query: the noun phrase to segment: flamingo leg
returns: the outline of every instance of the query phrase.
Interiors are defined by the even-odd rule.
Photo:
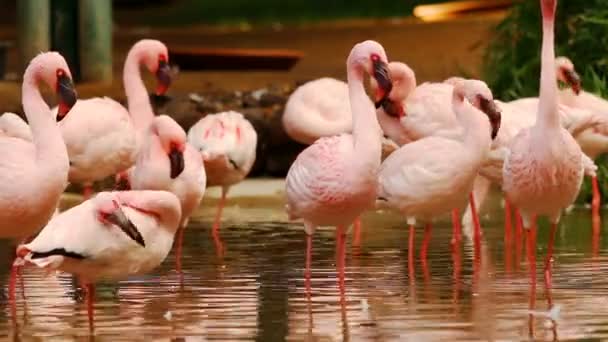
[[[10,275],[9,280],[9,286],[8,293],[9,299],[11,302],[15,302],[16,298],[15,294],[16,292],[16,288],[17,276],[18,278],[20,271],[19,273],[20,266],[17,266],[13,264],[11,267]]]
[[[481,228],[479,218],[475,204],[475,200],[474,195],[472,192],[469,195],[469,199],[472,217],[474,225],[474,241],[476,246],[479,246],[481,239]]]
[[[453,232],[451,242],[452,249],[455,250],[457,246],[457,242],[458,243],[461,241],[462,233],[462,228],[460,220],[460,214],[458,209],[453,209],[451,213],[452,224]]]
[[[91,198],[94,192],[93,185],[89,183],[83,185],[83,201],[85,201]]]
[[[216,235],[220,227],[223,209],[225,205],[226,197],[227,193],[227,189],[228,188],[222,187],[221,197],[216,214],[214,221],[213,228],[213,233]]]
[[[512,239],[512,220],[511,209],[511,205],[508,199],[505,198],[505,202],[504,207],[505,214],[504,218],[505,224],[505,243],[510,243]]]
[[[555,237],[557,229],[557,224],[552,222],[550,233],[547,253],[545,261],[544,273],[544,277],[545,283],[546,288],[550,290],[552,281],[552,271],[553,253]],[[551,303],[549,308],[551,308]]]
[[[339,286],[343,287],[344,283],[345,267],[345,261],[346,257],[345,252],[345,234],[344,227],[338,226],[336,229],[336,237],[337,259],[336,264],[338,268],[338,272]]]
[[[306,234],[306,245],[305,266],[305,278],[307,286],[307,292],[310,292],[310,282],[311,270],[312,248],[312,235],[310,234]]]
[[[599,217],[601,195],[599,189],[598,181],[596,176],[592,176],[592,215],[595,217]]]
[[[431,238],[432,225],[431,223],[427,223],[425,227],[425,231],[422,249],[420,254],[420,258],[425,261],[426,261],[428,250],[428,246],[430,242]]]
[[[408,250],[408,273],[410,280],[410,284],[413,284],[415,275],[414,274],[414,244],[415,230],[414,225],[410,225],[409,228]]]
[[[94,331],[94,303],[93,305],[95,294],[95,285],[91,283],[87,283],[85,286],[86,290],[86,294],[87,310],[88,315],[89,327],[90,331]]]
[[[184,227],[179,227],[177,234],[177,242],[175,255],[176,261],[176,270],[180,275],[182,272],[182,264],[181,260],[182,254],[182,248],[184,231]]]
[[[529,318],[529,337],[533,339],[534,333],[534,316],[533,312],[535,308],[536,290],[536,251],[535,253],[536,245],[536,229],[532,227],[526,230],[527,238],[527,248],[528,264],[530,276],[530,288],[529,311],[530,309]]]
[[[353,242],[353,246],[360,246],[361,242],[361,220],[359,216],[354,222]]]

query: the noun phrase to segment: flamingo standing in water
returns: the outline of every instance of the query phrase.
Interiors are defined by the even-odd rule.
[[[282,118],[282,123],[286,133],[294,140],[303,144],[310,145],[320,138],[352,132],[352,115],[349,100],[349,95],[347,83],[333,78],[324,77],[303,84],[294,91],[287,100]],[[392,140],[383,138],[382,145],[383,157],[393,152],[398,147]],[[353,245],[360,245],[361,221],[359,217],[354,222]]]
[[[130,49],[125,62],[123,73],[124,85],[129,106],[129,111],[116,101],[108,97],[79,100],[65,120],[61,114],[57,116],[64,141],[67,147],[70,160],[69,182],[84,184],[84,197],[89,198],[93,191],[92,183],[128,169],[133,165],[142,139],[142,132],[154,116],[146,89],[141,78],[139,67],[142,64],[156,76],[158,83],[157,94],[164,94],[170,83],[170,70],[168,64],[168,51],[165,45],[159,41],[146,39],[138,42]]]
[[[368,73],[378,82],[379,92],[384,97],[390,92],[392,85],[388,74],[386,53],[381,45],[374,41],[367,40],[354,46],[346,62],[349,96],[353,122],[352,133],[321,138],[300,153],[290,168],[286,178],[287,213],[290,219],[302,218],[307,236],[306,265],[306,274],[310,275],[310,267],[312,243],[311,237],[318,226],[327,225],[336,226],[337,245],[339,260],[338,264],[343,275],[344,267],[344,227],[351,224],[364,210],[372,207],[376,196],[377,173],[380,165],[382,133],[376,117],[373,104],[367,96],[363,84],[364,74]]]
[[[534,310],[536,269],[535,250],[536,246],[535,221],[537,216],[547,216],[551,224],[551,228],[545,268],[545,285],[549,290],[551,279],[551,265],[555,235],[562,211],[574,202],[582,183],[584,169],[583,154],[580,147],[567,130],[562,127],[558,111],[558,92],[556,81],[554,39],[554,25],[557,0],[540,0],[542,15],[542,29],[543,33],[541,55],[540,93],[537,120],[532,127],[524,129],[511,141],[508,154],[505,159],[503,171],[503,189],[507,197],[520,211],[527,236],[529,266],[532,285],[530,303],[530,310]],[[533,333],[533,321],[531,316],[530,321],[530,334]]]
[[[44,101],[38,88],[39,83],[45,83],[57,92],[59,100],[59,111],[63,116],[68,113],[76,101],[76,95],[67,63],[61,55],[55,52],[41,53],[32,59],[23,76],[22,95],[22,102],[25,114],[30,124],[30,133],[32,140],[0,134],[0,150],[3,156],[0,161],[0,183],[2,187],[0,198],[0,236],[4,238],[23,239],[33,235],[46,224],[55,212],[61,195],[66,187],[69,164],[68,155],[59,130],[49,107]],[[14,267],[11,275],[10,294],[14,293],[14,277],[18,268]]]
[[[459,125],[464,129],[463,134],[456,140],[448,134],[445,138],[440,134],[429,136],[404,145],[385,160],[380,167],[378,186],[378,204],[396,209],[406,216],[409,226],[409,255],[413,259],[414,226],[417,220],[426,222],[424,243],[421,252],[421,259],[425,261],[430,237],[432,219],[455,208],[461,208],[466,204],[467,194],[471,192],[477,173],[490,149],[491,140],[496,136],[500,122],[477,109],[466,100],[466,90],[463,82],[456,84],[453,88],[452,108]]]
[[[572,62],[566,57],[556,57],[556,71],[558,80],[568,85],[570,87],[559,91],[559,99],[563,122],[579,144],[584,153],[593,160],[602,154],[608,152],[608,101],[581,89],[581,80]],[[533,113],[538,106],[539,98],[526,98],[516,100],[509,103],[529,113]],[[595,217],[599,215],[600,199],[600,194],[597,177],[592,175],[592,211]]]
[[[59,270],[77,275],[86,288],[89,323],[92,330],[93,318],[94,283],[100,280],[120,280],[132,275],[145,274],[161,264],[170,251],[181,217],[180,203],[176,196],[171,193],[163,191],[126,191],[124,192],[101,192],[94,197],[54,217],[42,230],[34,240],[17,248],[18,263],[22,260],[49,271]]]
[[[462,128],[455,116],[450,101],[454,85],[458,83],[462,85],[465,96],[470,103],[487,114],[497,130],[500,125],[500,112],[494,103],[492,93],[484,82],[477,80],[468,80],[457,78],[453,78],[441,83],[423,83],[417,87],[414,72],[405,64],[393,61],[389,66],[389,70],[399,81],[387,99],[377,102],[379,121],[384,131],[394,140],[403,145],[429,136],[440,134],[458,139],[462,132]],[[454,243],[460,239],[460,228],[458,211],[456,208],[452,213]],[[475,241],[479,241],[481,234],[481,230],[476,211],[472,211],[475,224]],[[474,196],[472,192],[469,197],[470,204],[475,202]]]
[[[212,230],[213,234],[217,236],[221,221],[222,213],[228,191],[231,186],[243,180],[252,168],[256,157],[257,135],[252,125],[242,114],[233,111],[229,111],[205,116],[188,130],[188,142],[201,153],[204,163],[208,186],[221,186],[221,197],[216,214]]]
[[[181,207],[181,217],[177,239],[176,262],[176,269],[181,272],[181,254],[184,229],[187,225],[190,216],[199,205],[203,197],[206,185],[206,175],[201,156],[192,146],[187,143],[185,131],[170,117],[166,115],[161,115],[154,118],[148,128],[134,167],[130,171],[128,175],[128,182],[132,190],[161,190],[168,191],[176,195],[180,201]]]

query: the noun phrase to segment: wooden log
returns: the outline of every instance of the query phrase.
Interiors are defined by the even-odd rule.
[[[80,30],[79,45],[81,73],[84,81],[112,82],[112,5],[111,0],[79,0]]]
[[[300,51],[279,49],[252,49],[230,48],[210,48],[188,47],[181,47],[169,46],[170,62],[176,64],[183,70],[289,70],[301,59],[303,55]]]
[[[50,50],[50,0],[19,0],[16,7],[17,13],[17,23],[18,45],[21,68],[22,73],[32,58],[42,52]]]

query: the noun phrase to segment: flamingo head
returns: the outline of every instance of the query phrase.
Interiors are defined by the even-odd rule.
[[[557,0],[540,0],[541,4],[541,8],[543,20],[547,21],[552,23],[554,21],[557,4]]]
[[[382,101],[382,93],[378,93],[379,86],[373,77],[370,81],[372,89],[376,92],[375,105],[377,109],[381,107],[388,116],[395,118],[400,118],[406,115],[405,110],[402,103],[416,86],[416,81],[415,74],[411,68],[405,64],[400,62],[390,62],[388,65],[389,74],[392,81],[392,89],[389,95]]]
[[[61,121],[68,113],[75,104],[77,100],[77,94],[73,83],[71,78],[67,72],[62,68],[56,68],[56,76],[55,87],[58,98],[58,106],[57,121]]]
[[[155,74],[158,83],[157,84],[156,95],[161,96],[159,95],[164,95],[167,91],[171,83],[171,71],[170,67],[168,63],[168,56],[161,54],[159,54],[158,59],[158,65]]]
[[[384,101],[390,94],[393,86],[391,77],[389,73],[387,56],[383,47],[376,41],[369,40],[356,44],[353,48],[347,60],[347,66],[349,70],[353,69],[359,73],[361,78],[364,72],[368,73],[373,79],[376,85],[376,98],[378,102]]]
[[[573,91],[577,95],[581,92],[581,78],[575,70],[573,63],[566,57],[557,57],[556,60],[557,76],[558,80],[568,85]]]
[[[103,192],[99,194],[93,199],[95,207],[97,218],[101,223],[108,226],[113,225],[119,228],[130,238],[143,247],[145,247],[145,242],[141,234],[138,229],[125,213],[122,208],[117,199],[116,193]]]
[[[158,137],[161,146],[169,161],[170,167],[170,178],[174,179],[182,173],[185,167],[184,154],[186,143],[186,134],[184,131],[173,119],[166,115],[159,115],[151,126],[152,132]]]
[[[157,82],[157,86],[155,92],[157,96],[165,95],[172,81],[172,74],[169,62],[169,52],[167,46],[159,40],[147,39],[143,39],[136,43],[131,50],[140,54],[141,61],[151,73],[155,75]]]
[[[492,127],[492,140],[496,137],[500,127],[501,121],[501,111],[494,100],[493,95],[491,91],[485,82],[473,79],[465,79],[453,78],[453,83],[455,88],[460,88],[464,94],[464,97],[475,107],[487,115]]]

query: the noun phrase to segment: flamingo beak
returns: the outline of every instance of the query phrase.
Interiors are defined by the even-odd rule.
[[[581,81],[580,77],[576,71],[572,70],[564,70],[564,75],[566,82],[572,89],[576,95],[580,95],[579,94],[581,90]]]
[[[164,95],[167,91],[171,83],[171,70],[169,64],[163,60],[159,60],[159,65],[158,69],[155,74],[158,82],[156,90],[156,96],[160,96]]]
[[[500,128],[501,122],[501,111],[493,100],[487,99],[480,95],[478,95],[479,105],[479,109],[487,115],[489,119],[492,129],[491,134],[491,138],[495,139],[497,135]]]
[[[58,107],[57,122],[61,121],[68,113],[75,104],[77,100],[77,93],[72,82],[71,78],[64,74],[60,74],[62,75],[58,75],[57,82],[57,92],[59,100],[58,103]]]
[[[171,179],[174,179],[180,175],[183,171],[185,166],[184,159],[183,151],[179,149],[176,145],[172,145],[171,149],[168,155],[170,163],[170,175]]]
[[[387,63],[379,59],[372,59],[373,67],[373,73],[372,77],[376,80],[378,86],[377,90],[376,99],[377,99],[375,104],[377,109],[378,108],[385,103],[384,102],[388,100],[388,97],[393,87],[392,80],[390,76]]]
[[[395,118],[400,118],[405,116],[405,112],[403,108],[402,104],[398,103],[395,101],[391,100],[387,98],[383,101],[382,101],[380,105],[381,105],[385,113],[389,116]]]
[[[128,236],[136,242],[143,247],[145,247],[145,243],[143,238],[141,234],[133,223],[126,215],[117,202],[114,202],[116,209],[111,213],[105,215],[105,220],[117,226]]]

